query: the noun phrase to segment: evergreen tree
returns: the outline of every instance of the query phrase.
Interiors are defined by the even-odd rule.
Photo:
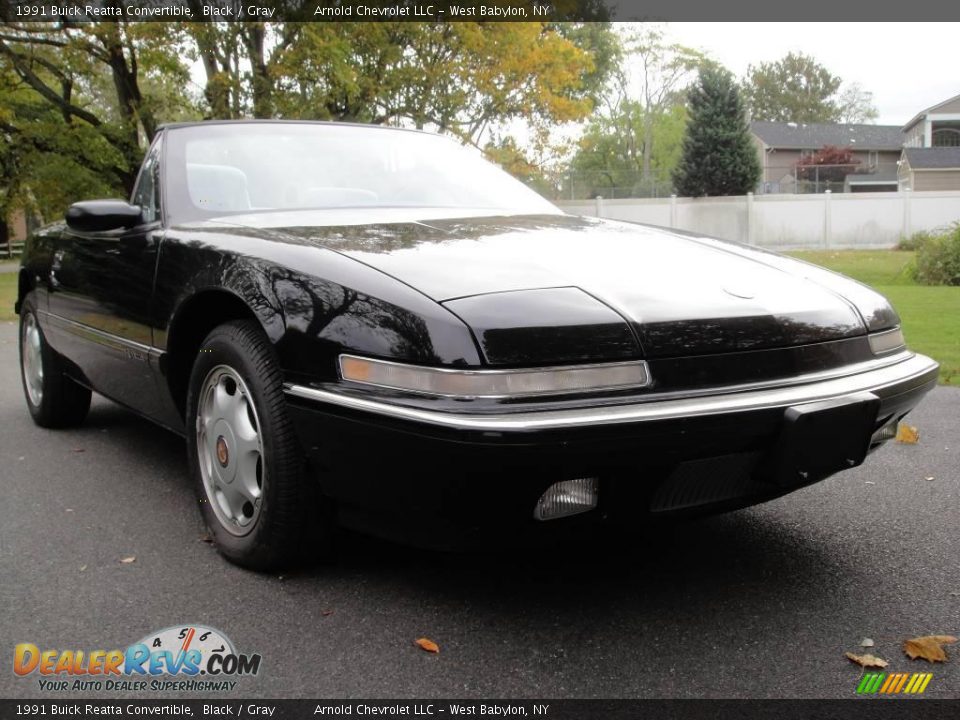
[[[761,169],[756,149],[750,138],[744,107],[737,85],[729,72],[721,67],[711,65],[701,69],[697,82],[689,92],[688,103],[689,119],[684,140],[681,160],[673,175],[674,184],[678,194],[693,197],[708,196],[741,195],[754,190],[761,177]]]

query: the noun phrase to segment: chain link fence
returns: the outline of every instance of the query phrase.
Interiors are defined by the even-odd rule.
[[[643,178],[640,173],[628,174],[621,171],[605,171],[599,170],[591,173],[573,173],[565,175],[560,187],[553,198],[555,200],[579,200],[600,197],[609,199],[644,198],[659,198],[668,197],[675,192],[671,181],[656,177]]]
[[[854,191],[862,191],[867,188],[879,190],[896,190],[898,165],[894,163],[882,163],[874,165],[866,165],[862,163],[850,163],[848,164],[796,164],[766,167],[764,171],[764,179],[759,190],[759,194],[815,194],[827,192],[838,193],[851,191],[851,187],[847,182],[848,178],[856,181],[857,187]]]

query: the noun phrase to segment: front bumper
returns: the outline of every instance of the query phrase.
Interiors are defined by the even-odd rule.
[[[833,474],[844,467],[820,464],[816,472],[787,483],[767,471],[777,454],[789,453],[797,448],[784,448],[785,438],[803,437],[787,433],[788,409],[852,402],[867,395],[876,399],[871,431],[903,418],[937,382],[938,364],[925,356],[906,352],[834,371],[763,384],[718,388],[682,395],[656,393],[576,407],[530,409],[519,405],[472,411],[354,393],[343,387],[291,385],[285,387],[291,414],[324,493],[338,500],[344,522],[368,531],[432,546],[451,546],[503,536],[507,527],[542,533],[544,526],[571,522],[538,523],[531,518],[534,505],[545,489],[558,480],[587,476],[600,478],[600,505],[592,518],[632,519],[652,513],[679,513],[736,507],[761,502]],[[844,436],[843,418],[819,421],[835,424],[825,434]]]

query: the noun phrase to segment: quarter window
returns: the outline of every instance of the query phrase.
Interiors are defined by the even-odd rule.
[[[161,220],[160,177],[160,150],[161,144],[158,140],[151,148],[142,166],[138,181],[133,193],[132,203],[141,207],[143,212],[143,223],[151,223]]]

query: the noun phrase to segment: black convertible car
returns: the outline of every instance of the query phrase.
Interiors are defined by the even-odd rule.
[[[403,130],[323,123],[213,122],[167,126],[158,134],[144,161],[132,199],[77,202],[65,220],[30,237],[18,277],[22,376],[28,408],[41,427],[66,427],[84,420],[93,390],[184,436],[203,516],[224,556],[247,567],[271,569],[322,545],[337,522],[433,546],[460,546],[602,520],[642,523],[651,518],[729,509],[768,500],[861,463],[936,382],[938,364],[905,348],[898,317],[884,298],[863,285],[808,264],[757,249],[681,232],[567,215],[472,152],[438,136]]]

